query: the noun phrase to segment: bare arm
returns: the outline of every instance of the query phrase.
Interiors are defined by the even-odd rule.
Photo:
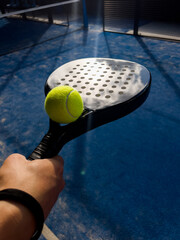
[[[11,188],[19,189],[28,193],[36,199],[40,204],[43,210],[45,218],[47,217],[51,209],[55,203],[57,199],[59,194],[63,189],[65,184],[63,178],[63,159],[57,156],[51,159],[48,159],[29,161],[23,156],[18,154],[13,154],[8,157],[0,169],[0,190]],[[11,201],[0,201],[0,232],[1,240],[25,240],[29,240],[33,234],[36,226],[34,217],[30,210],[23,206],[22,204]]]

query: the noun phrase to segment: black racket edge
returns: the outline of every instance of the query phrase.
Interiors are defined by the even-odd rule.
[[[104,109],[95,110],[85,109],[83,113],[79,119],[69,124],[61,126],[61,125],[57,123],[50,120],[49,129],[47,133],[43,138],[40,143],[31,154],[27,159],[31,160],[55,157],[60,151],[65,144],[75,138],[91,130],[110,122],[114,121],[127,115],[135,110],[143,104],[147,98],[149,94],[151,85],[151,73],[150,75],[150,80],[146,87],[136,96],[123,103],[108,107]],[[45,92],[47,95],[47,89],[45,86]]]

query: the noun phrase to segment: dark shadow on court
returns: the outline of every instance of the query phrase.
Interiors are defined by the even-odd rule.
[[[64,28],[63,26],[63,31],[57,36],[55,36],[52,38],[44,40],[39,42],[39,40],[43,34],[43,30],[40,36],[39,34],[39,38],[36,36],[32,37],[34,44],[31,46],[26,45],[24,48],[28,49],[24,54],[22,58],[17,64],[14,69],[12,69],[6,73],[0,76],[7,75],[7,76],[4,80],[3,77],[0,83],[0,92],[2,92],[6,86],[13,77],[14,74],[20,69],[24,69],[27,67],[32,66],[36,66],[41,62],[49,59],[52,58],[54,62],[53,66],[57,65],[56,64],[57,58],[63,53],[68,52],[74,49],[80,45],[86,45],[87,41],[88,31],[82,31],[82,29],[76,29],[69,31],[69,28]],[[43,50],[43,44],[47,42],[50,42],[47,44],[54,45],[54,51],[49,51],[48,54],[44,54],[44,51],[42,52],[43,54],[41,54],[37,53],[37,58],[35,58],[29,63],[25,63],[28,58],[31,54],[31,53],[37,45],[40,45]],[[71,34],[81,34],[82,32],[82,42],[80,42],[74,45],[68,46],[68,48],[63,48],[65,43],[66,37],[70,35]],[[4,44],[7,48],[9,44],[10,45],[11,45],[11,41],[7,38],[7,45],[5,42]],[[22,49],[21,43],[21,40],[19,40],[19,45]],[[44,50],[47,50],[47,45],[44,45]],[[57,42],[52,42],[56,40],[58,41],[58,49],[57,46]],[[42,24],[42,26],[47,25],[48,27],[48,24]],[[35,28],[37,23],[36,22],[35,26],[32,24]],[[13,44],[14,48],[17,46]],[[54,68],[52,68],[53,72]],[[17,40],[18,42],[18,37]],[[44,87],[43,85],[42,88]]]
[[[48,30],[51,25],[49,24],[45,24],[34,22],[26,21],[15,19],[9,19],[6,19],[7,23],[3,25],[0,29],[0,36],[1,34],[0,43],[0,55],[4,55],[14,51],[25,48],[25,47],[29,47],[38,42],[46,31]]]
[[[149,56],[151,60],[166,80],[171,88],[172,88],[178,97],[180,97],[180,89],[173,78],[168,74],[168,73],[163,67],[160,61],[157,61],[157,60],[145,43],[143,40],[143,38],[139,37],[135,37],[140,46],[142,47],[145,53]]]

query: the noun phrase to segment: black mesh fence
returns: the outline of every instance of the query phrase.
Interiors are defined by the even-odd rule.
[[[164,38],[174,40],[180,40],[180,25],[179,2],[175,0],[104,0],[104,30],[107,31],[130,34],[147,36]]]

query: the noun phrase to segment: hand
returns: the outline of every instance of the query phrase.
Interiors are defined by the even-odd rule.
[[[51,209],[55,203],[58,197],[59,193],[63,190],[65,183],[63,179],[63,160],[61,157],[57,156],[53,158],[49,159],[44,159],[29,161],[23,156],[19,154],[12,154],[5,160],[0,170],[0,190],[8,188],[14,188],[25,191],[31,195],[39,202],[43,209],[45,218],[47,217]]]

